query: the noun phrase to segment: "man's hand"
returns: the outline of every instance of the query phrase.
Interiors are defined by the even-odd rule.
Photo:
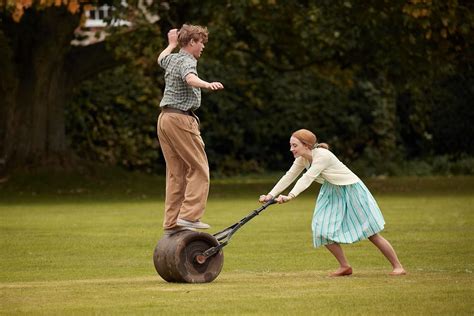
[[[178,45],[178,29],[171,29],[168,33],[168,40],[169,44],[168,45],[160,54],[157,59],[158,64],[160,64],[160,61],[167,56],[172,53],[172,52]]]
[[[190,73],[186,75],[185,79],[187,84],[194,87],[199,88],[213,90],[219,90],[224,89],[224,87],[222,83],[218,82],[208,82],[201,79],[195,74],[194,73]]]
[[[217,90],[224,89],[224,87],[222,83],[218,82],[210,82],[208,85],[207,89],[212,90]]]
[[[168,33],[168,41],[169,45],[176,47],[178,44],[178,29],[171,29]]]

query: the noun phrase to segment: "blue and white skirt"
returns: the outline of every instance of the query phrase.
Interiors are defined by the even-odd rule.
[[[312,222],[314,248],[322,245],[334,243],[353,243],[367,238],[383,230],[385,222],[382,214],[374,198],[362,181],[349,185],[335,185],[325,181],[321,188],[317,200]]]

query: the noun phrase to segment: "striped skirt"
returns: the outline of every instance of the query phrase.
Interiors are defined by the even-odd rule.
[[[385,222],[381,212],[374,198],[365,185],[360,181],[354,184],[348,185],[335,185],[325,181],[321,188],[317,200],[312,222],[314,248],[322,245],[334,243],[353,243],[357,241],[365,239],[383,230]]]

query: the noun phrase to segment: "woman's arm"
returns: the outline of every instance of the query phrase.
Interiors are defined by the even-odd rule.
[[[290,190],[289,196],[295,197],[308,188],[316,179],[321,173],[325,169],[329,166],[330,160],[330,156],[326,155],[319,155],[313,158],[312,166],[308,170],[297,182],[291,191]]]
[[[303,158],[296,158],[291,167],[286,173],[277,183],[274,187],[268,194],[274,197],[276,196],[288,187],[301,173],[304,170],[305,166],[303,160]]]

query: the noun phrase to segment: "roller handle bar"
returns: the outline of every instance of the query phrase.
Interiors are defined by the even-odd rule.
[[[211,256],[220,251],[223,247],[227,245],[229,241],[233,234],[245,224],[253,218],[258,215],[269,206],[278,202],[274,199],[271,199],[263,204],[261,207],[251,212],[250,214],[243,218],[238,222],[212,235],[219,241],[219,245],[206,250],[203,254],[206,258]]]

